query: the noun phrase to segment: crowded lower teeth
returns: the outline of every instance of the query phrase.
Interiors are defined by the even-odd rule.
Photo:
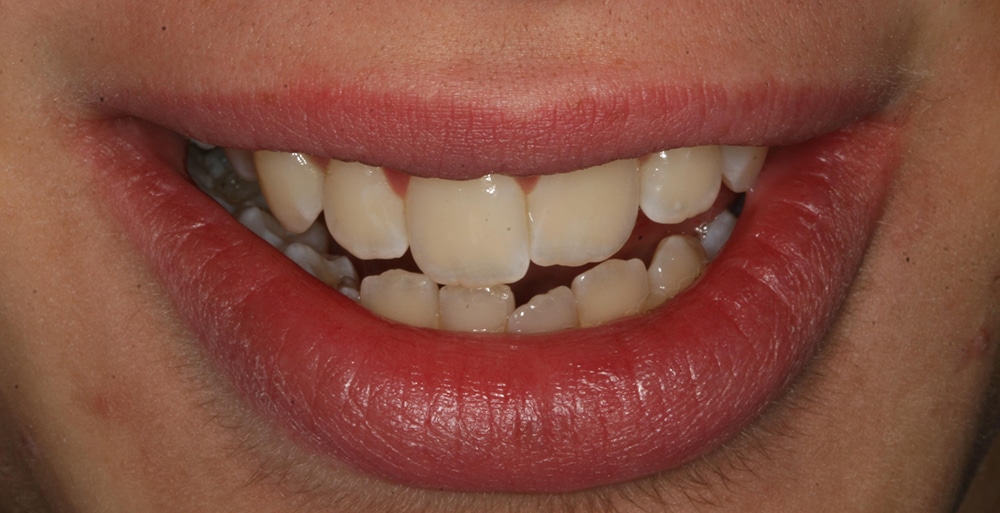
[[[237,217],[240,222],[309,273],[379,316],[411,326],[469,332],[539,333],[599,325],[654,309],[693,284],[726,242],[738,218],[728,210],[711,215],[723,187],[740,194],[751,188],[762,166],[768,149],[760,147],[710,146],[681,148],[562,174],[523,179],[491,174],[467,182],[411,177],[361,164],[321,159],[302,154],[216,148],[192,141],[188,153],[188,170],[196,184]],[[659,241],[654,250],[641,240],[650,233]]]

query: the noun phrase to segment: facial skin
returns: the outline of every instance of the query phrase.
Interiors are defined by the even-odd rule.
[[[0,28],[0,206],[4,242],[0,246],[0,474],[0,502],[9,511],[699,511],[947,511],[959,502],[969,472],[996,426],[1000,313],[1000,155],[995,134],[1000,133],[1000,4],[991,1],[819,3],[721,2],[514,3],[239,2],[205,5],[195,2],[50,2],[46,5],[2,0]],[[739,436],[693,462],[648,479],[560,495],[470,494],[405,487],[363,476],[293,441],[242,401],[203,354],[162,287],[103,201],[93,161],[81,156],[80,143],[92,126],[129,113],[158,123],[170,94],[268,92],[286,84],[310,87],[375,80],[385,91],[405,88],[419,95],[447,93],[459,104],[489,97],[511,118],[616,74],[667,77],[673,83],[720,84],[733,91],[741,81],[804,84],[873,81],[865,93],[831,105],[811,105],[837,125],[809,127],[820,134],[860,118],[891,119],[900,126],[902,153],[878,228],[819,353],[781,398]],[[414,173],[490,165],[525,174],[609,159],[610,149],[560,140],[529,147],[516,156],[470,146],[442,131],[420,131],[418,115],[376,154]],[[267,124],[267,108],[292,108],[287,97],[250,94],[245,109]],[[210,136],[203,111],[177,130],[190,137]],[[319,132],[302,151],[347,151]],[[735,121],[728,142],[752,143],[753,134]],[[436,159],[409,156],[418,145],[442,148]],[[162,101],[144,103],[123,93],[141,88]],[[261,147],[283,144],[249,136],[242,138]],[[765,117],[770,106],[751,106],[750,111]]]

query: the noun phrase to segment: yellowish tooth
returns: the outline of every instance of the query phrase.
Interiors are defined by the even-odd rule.
[[[509,287],[502,285],[479,288],[468,288],[460,286],[450,285],[441,288],[439,302],[441,325],[442,329],[451,331],[500,333],[505,331],[508,317],[514,310],[515,302],[514,296]]]
[[[525,275],[529,264],[529,239],[525,197],[519,184],[512,178],[500,175],[487,175],[478,179],[461,181],[414,177],[410,179],[405,202],[407,228],[412,256],[421,271],[439,283],[447,285],[461,285],[472,288],[515,282]]]
[[[729,146],[722,146],[722,180],[730,190],[738,193],[747,192],[755,182],[761,170],[769,147]]]
[[[629,159],[568,173],[542,176],[527,197],[531,237],[531,261],[542,266],[556,265],[577,266],[607,259],[623,246],[633,230],[638,210],[639,192],[638,161]]]
[[[404,200],[394,192],[381,169],[362,164],[331,160],[327,170],[325,185],[323,207],[326,222],[330,233],[341,246],[355,256],[362,259],[389,259],[401,257],[407,251],[408,243],[404,210]]]
[[[705,252],[700,243],[693,237],[681,235],[675,235],[663,239],[659,244],[648,269],[649,289],[649,296],[646,301],[646,309],[655,308],[685,289],[689,286],[699,277],[706,267],[707,259]]]
[[[439,296],[437,284],[426,276],[397,269],[393,269],[376,276],[369,276],[363,279],[360,287],[361,305],[376,314],[394,321],[418,327],[438,328]]]
[[[689,148],[679,148],[650,155],[643,159],[640,165],[641,189],[640,207],[647,217],[655,222],[665,224],[676,224],[708,210],[714,202],[719,192],[721,181],[722,156],[719,146],[702,146]]]
[[[568,287],[562,286],[551,290],[547,293],[535,295],[525,304],[519,307],[509,316],[507,324],[507,331],[515,333],[538,333],[549,332],[578,327],[579,323],[574,294]]]
[[[648,293],[648,281],[646,269],[639,259],[625,260],[612,259],[608,260],[577,276],[570,285],[575,296],[580,325],[584,327],[599,325],[640,312]]]
[[[258,151],[253,154],[261,189],[271,212],[284,228],[293,233],[301,233],[307,230],[315,221],[323,207],[324,171],[309,157],[300,153],[288,153],[264,151]]]

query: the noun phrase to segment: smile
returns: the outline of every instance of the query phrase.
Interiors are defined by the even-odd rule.
[[[509,147],[524,147],[513,122],[506,137],[473,131],[463,139],[420,149],[423,138],[373,151],[378,142],[398,140],[395,124],[339,144],[296,135],[294,104],[315,95],[292,95],[271,114],[288,117],[250,134],[238,108],[222,108],[222,119],[209,119],[192,105],[238,105],[248,99],[194,99],[189,107],[147,94],[109,98],[124,115],[96,126],[84,144],[103,172],[98,176],[115,216],[158,277],[195,339],[247,402],[304,446],[347,463],[360,472],[411,486],[468,491],[562,492],[635,479],[682,465],[721,446],[763,413],[810,360],[850,285],[878,219],[896,161],[896,123],[870,118],[884,94],[822,94],[803,87],[794,101],[738,131],[734,109],[655,107],[655,112],[686,112],[663,128],[646,132],[647,123],[626,123],[586,149],[588,141],[567,146],[575,131],[553,127],[549,137],[519,158]],[[186,143],[189,137],[223,147],[263,150],[218,176],[231,183],[242,165],[241,196],[255,207],[228,205],[261,239],[188,181],[185,154],[208,160]],[[400,106],[351,95],[344,103],[320,102],[332,112],[348,104],[374,116],[442,112],[424,99]],[[626,102],[597,99],[599,107],[560,116],[528,115],[533,122],[596,122],[593,116]],[[697,163],[683,179],[670,183],[661,171],[684,159]],[[434,168],[460,148],[496,143],[477,157],[460,157]],[[245,190],[260,184],[266,202]],[[745,97],[761,99],[760,88],[748,88]],[[720,229],[725,243],[705,241]],[[227,192],[205,187],[225,203]],[[746,164],[725,169],[738,154]]]

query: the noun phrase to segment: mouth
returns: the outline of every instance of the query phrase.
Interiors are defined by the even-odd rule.
[[[242,98],[167,101],[142,94],[107,98],[119,114],[95,124],[86,142],[112,210],[206,353],[250,405],[303,445],[376,477],[412,486],[463,491],[563,492],[627,481],[675,468],[717,449],[763,414],[814,355],[852,281],[876,224],[897,160],[897,123],[873,118],[885,95],[801,90],[788,105],[738,130],[736,108],[712,109],[701,104],[654,131],[645,123],[627,123],[566,146],[576,129],[553,129],[549,144],[528,145],[511,133],[473,131],[448,143],[414,134],[419,127],[378,127],[340,142],[319,142],[313,127],[295,128],[295,102],[308,95],[292,94],[275,110],[288,118],[250,132]],[[423,101],[404,109],[360,95],[346,103],[389,119],[407,112],[441,113]],[[593,114],[640,103],[616,98],[575,114],[531,118],[599,127]],[[459,149],[492,144],[480,157],[454,157]],[[761,166],[747,165],[724,168],[738,157],[756,157]],[[693,169],[671,184],[662,169]],[[409,134],[417,143],[376,147]],[[457,120],[442,114],[429,123],[444,126]],[[761,88],[749,88],[743,98],[762,98]],[[219,146],[200,150],[190,138]],[[530,148],[521,159],[510,149]],[[231,107],[197,110],[195,104]],[[663,120],[664,105],[651,106]]]

